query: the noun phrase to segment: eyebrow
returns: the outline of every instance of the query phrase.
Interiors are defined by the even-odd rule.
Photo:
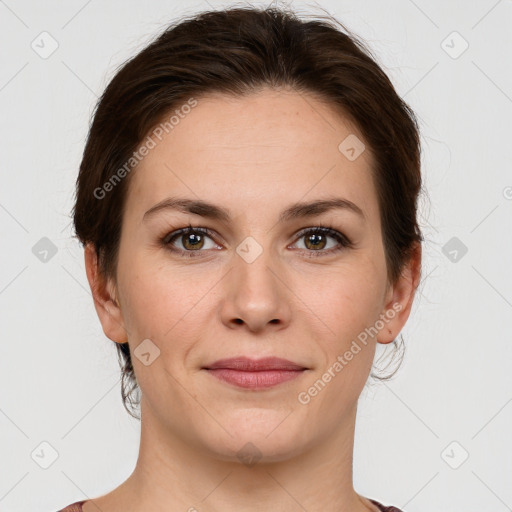
[[[201,200],[174,197],[170,197],[161,201],[145,212],[142,220],[146,220],[160,211],[170,209],[176,210],[185,213],[192,213],[203,217],[226,222],[231,221],[231,216],[229,210],[217,205]],[[334,198],[322,199],[309,202],[298,202],[293,204],[281,213],[279,219],[280,222],[309,217],[317,216],[334,209],[341,209],[352,212],[365,219],[365,215],[361,208],[354,203],[346,199],[335,197]]]

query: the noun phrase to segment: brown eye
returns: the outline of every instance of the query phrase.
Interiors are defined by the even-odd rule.
[[[308,255],[320,256],[327,255],[340,250],[352,247],[353,245],[349,239],[346,236],[334,229],[322,226],[317,227],[304,230],[298,234],[298,240],[304,240],[304,249]],[[334,240],[334,242],[330,242],[329,240]]]
[[[195,250],[200,249],[204,246],[204,239],[203,235],[194,233],[181,234],[182,245],[187,249]]]
[[[326,244],[326,235],[322,234],[313,233],[305,237],[305,246],[309,249],[315,250],[318,249],[324,249]]]
[[[206,228],[194,228],[190,226],[176,231],[175,231],[165,236],[161,241],[164,246],[173,251],[190,254],[194,252],[200,253],[205,251],[207,249],[218,248],[217,244],[214,242],[210,233]]]

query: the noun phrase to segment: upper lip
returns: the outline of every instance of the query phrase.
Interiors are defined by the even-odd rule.
[[[242,371],[253,371],[276,370],[303,370],[307,368],[303,366],[282,358],[270,357],[257,359],[253,359],[243,356],[219,360],[205,367],[205,369],[230,369]]]

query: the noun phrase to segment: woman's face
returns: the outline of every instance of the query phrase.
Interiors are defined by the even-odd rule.
[[[180,441],[225,460],[240,458],[242,447],[270,460],[281,460],[337,437],[352,424],[358,399],[371,370],[376,342],[388,343],[396,337],[408,317],[412,293],[407,281],[393,288],[387,286],[386,267],[376,192],[369,169],[372,164],[369,148],[363,149],[360,132],[311,95],[266,90],[238,99],[217,95],[199,99],[196,106],[150,150],[133,173],[124,213],[120,245],[116,291],[120,308],[109,307],[110,316],[98,309],[106,335],[116,341],[129,341],[135,373],[142,391],[143,422],[148,422],[171,441]],[[294,378],[263,389],[241,387],[222,380],[207,368],[220,359],[243,357],[254,359],[278,356],[307,369],[293,374]],[[151,209],[168,198],[181,199],[183,207]],[[177,230],[190,226],[209,230],[173,236]],[[311,233],[318,225],[333,229],[333,233]],[[324,201],[339,200],[339,206],[321,206]]]

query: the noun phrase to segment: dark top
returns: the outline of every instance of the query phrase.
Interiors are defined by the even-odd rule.
[[[377,506],[382,512],[403,512],[399,508],[392,506],[385,506],[379,502],[370,498],[368,498],[371,502]],[[57,512],[82,512],[82,504],[87,500],[83,500],[72,504]]]

